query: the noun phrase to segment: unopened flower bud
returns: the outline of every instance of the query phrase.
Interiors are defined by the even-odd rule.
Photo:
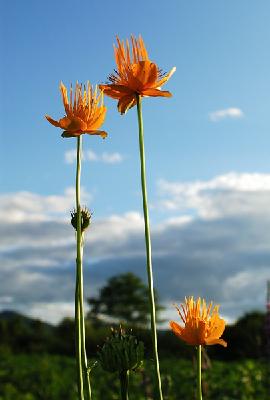
[[[92,213],[85,207],[81,209],[81,231],[83,232],[89,227],[91,220]],[[75,228],[73,229],[77,230],[77,211],[74,209],[75,210],[71,211],[71,225]]]
[[[111,372],[120,372],[132,370],[134,371],[138,369],[142,364],[144,356],[144,347],[143,342],[137,340],[137,338],[130,334],[126,334],[120,326],[119,330],[112,329],[112,335],[107,340],[98,354],[98,358],[101,365],[104,370]]]

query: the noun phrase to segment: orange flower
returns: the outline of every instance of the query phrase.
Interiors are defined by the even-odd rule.
[[[193,297],[185,298],[185,304],[181,306],[181,310],[177,307],[178,312],[184,324],[184,328],[175,322],[171,320],[170,325],[173,331],[177,336],[188,344],[197,346],[200,345],[209,345],[220,344],[226,347],[227,343],[222,339],[220,337],[224,331],[225,327],[225,321],[219,317],[218,311],[220,306],[215,306],[211,313],[212,305],[212,301],[207,307],[205,300],[198,299],[194,301]]]
[[[161,91],[160,88],[171,76],[175,72],[176,68],[174,67],[168,74],[163,74],[162,72],[154,62],[150,61],[141,35],[138,40],[131,35],[132,51],[131,55],[130,46],[128,40],[126,42],[126,48],[123,40],[122,43],[117,36],[118,47],[114,47],[115,57],[117,68],[114,74],[111,74],[108,79],[112,83],[104,85],[99,85],[106,95],[119,100],[118,105],[118,109],[121,114],[125,113],[130,108],[134,106],[137,102],[137,95],[144,96],[151,96],[155,97],[159,96],[164,97],[171,97],[171,93],[167,91]]]
[[[74,94],[74,101],[73,98],[73,90],[71,85],[70,92],[70,101],[68,98],[67,90],[62,81],[60,85],[64,107],[67,115],[57,121],[46,115],[46,118],[51,124],[64,130],[62,137],[77,137],[84,133],[92,135],[99,135],[104,138],[108,135],[105,131],[98,130],[104,121],[106,113],[106,108],[103,104],[103,92],[99,93],[97,88],[93,89],[89,82],[88,82],[86,87],[82,88],[82,85],[76,83]]]

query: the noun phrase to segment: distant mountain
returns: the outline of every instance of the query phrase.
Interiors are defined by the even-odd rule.
[[[0,311],[0,319],[5,320],[9,320],[15,318],[20,318],[28,320],[31,320],[31,318],[25,316],[15,311],[11,310],[2,310],[4,311]]]
[[[14,321],[19,321],[21,324],[29,327],[32,328],[38,325],[43,327],[46,331],[50,331],[54,329],[54,326],[46,322],[42,321],[39,319],[29,317],[12,310],[3,310],[1,311],[0,312],[0,321],[7,321],[8,323]]]
[[[57,328],[54,326],[40,320],[29,317],[12,310],[4,310],[0,312],[0,350],[4,348],[9,348],[14,353],[57,353],[60,340],[60,336],[56,334]]]

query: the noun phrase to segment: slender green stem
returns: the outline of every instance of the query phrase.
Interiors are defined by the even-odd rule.
[[[81,337],[82,341],[81,350],[82,363],[84,376],[86,382],[86,386],[87,400],[91,400],[91,390],[90,377],[88,371],[88,363],[86,351],[85,338],[85,330],[84,309],[84,303],[83,276],[83,267],[82,269],[83,261],[83,246],[84,236],[82,232],[81,241],[81,262],[79,278],[79,284],[80,292],[79,290],[80,297],[81,327]]]
[[[84,400],[84,391],[83,376],[82,357],[81,359],[82,349],[81,324],[82,316],[80,301],[80,279],[82,259],[81,256],[81,241],[82,243],[81,234],[81,217],[80,194],[80,185],[81,163],[81,135],[77,139],[77,154],[76,177],[76,201],[77,223],[76,235],[77,245],[76,270],[76,278],[75,301],[75,316],[76,336],[76,353],[77,375],[77,381],[79,400]]]
[[[151,249],[151,245],[150,232],[147,199],[146,177],[145,166],[144,136],[143,131],[143,124],[142,111],[141,96],[137,94],[137,113],[138,117],[139,137],[140,158],[141,166],[141,180],[143,204],[145,231],[146,256],[147,264],[148,285],[149,289],[149,297],[151,317],[151,331],[153,347],[154,355],[156,378],[158,390],[158,396],[159,400],[163,400],[162,390],[161,385],[161,380],[159,366],[158,350],[157,341],[156,320],[155,303],[154,294],[153,277],[152,268]]]
[[[198,346],[197,347],[197,400],[202,400],[202,392],[201,375],[201,362],[202,346],[200,345]]]
[[[121,396],[121,400],[129,400],[128,394],[129,376],[129,371],[123,371],[119,373],[120,384]]]
[[[77,316],[76,320],[77,344],[76,348],[78,375],[78,387],[80,395],[80,400],[84,400],[84,382],[86,383],[85,388],[87,395],[87,400],[91,400],[91,390],[90,379],[87,368],[87,359],[85,343],[85,333],[84,310],[83,280],[83,233],[81,227],[81,223],[82,219],[81,216],[80,193],[81,158],[82,150],[82,136],[77,137],[77,151],[76,196],[77,226],[77,257],[76,262],[77,266],[76,279],[75,317]]]

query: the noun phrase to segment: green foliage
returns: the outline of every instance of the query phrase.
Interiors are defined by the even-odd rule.
[[[7,354],[0,354],[0,400],[77,400],[76,389],[76,382],[75,363],[74,359],[60,356],[39,355],[13,355]],[[203,372],[203,380],[204,400],[269,400],[269,367],[266,362],[255,360],[244,360],[236,362],[229,362],[213,361],[212,366]],[[164,400],[195,400],[195,364],[190,361],[171,357],[161,360],[161,369],[164,392]],[[93,391],[93,400],[105,399],[110,400],[119,400],[119,383],[117,373],[106,373],[99,366],[91,372]],[[151,399],[152,393],[152,380],[154,364],[148,360],[138,373],[130,375],[130,400],[145,400],[147,394]]]
[[[13,356],[15,355],[3,356],[2,354],[0,362],[0,400],[51,400],[55,399],[76,400],[75,371],[75,366],[73,360],[66,358],[55,356],[21,355]]]
[[[231,336],[232,336],[230,345],[233,352],[235,354],[239,357],[247,357],[258,358],[262,357],[265,353],[266,343],[265,320],[265,314],[258,312],[252,312],[247,314],[240,318],[234,326],[230,328],[231,330]]]
[[[14,312],[2,312],[0,320],[0,331],[1,345],[12,350],[12,352],[46,352],[50,351],[54,344],[54,327],[38,320],[29,318]]]
[[[58,326],[52,326],[41,321],[25,317],[13,312],[2,312],[0,315],[0,351],[7,353],[44,353],[73,356],[75,351],[74,347],[74,320],[69,318],[64,319]],[[228,360],[237,360],[249,358],[253,359],[266,358],[266,345],[265,314],[258,312],[252,312],[239,319],[234,325],[225,327],[224,338],[228,343],[228,347],[224,348],[221,346],[208,346],[207,351],[211,359]],[[181,342],[170,330],[158,332],[158,336],[159,352],[162,357],[167,357],[172,355],[176,357],[191,359],[192,348]],[[103,324],[98,326],[87,319],[86,324],[86,342],[88,355],[95,357],[98,347],[102,346],[106,338],[110,333],[110,325]],[[144,343],[146,356],[152,354],[152,349],[151,336],[148,330],[140,326],[137,326],[132,328],[135,336]]]
[[[246,314],[242,317],[233,325],[226,327],[223,337],[228,344],[228,348],[223,348],[220,346],[212,346],[209,349],[209,356],[214,358],[235,360],[249,358],[261,358],[266,357],[266,340],[267,342],[265,326],[266,318],[265,313],[255,311]]]
[[[115,276],[109,279],[108,282],[101,290],[98,298],[89,298],[88,303],[92,307],[88,317],[96,320],[100,314],[114,319],[116,323],[124,323],[132,325],[146,326],[148,323],[150,318],[149,301],[148,287],[139,277],[130,272],[124,274]],[[157,295],[155,292],[156,304],[156,309],[158,313],[162,308],[158,303]]]
[[[130,334],[124,332],[120,326],[119,330],[112,330],[111,336],[107,339],[102,348],[97,355],[101,366],[105,371],[114,372],[120,372],[132,370],[134,371],[140,367],[142,363],[144,356],[144,346],[142,342],[138,341],[136,337]]]
[[[28,318],[13,312],[2,312],[0,315],[0,349],[6,353],[44,353],[73,356],[75,351],[74,347],[74,320],[69,318],[64,319],[58,326],[52,326],[41,321]],[[225,327],[224,338],[228,343],[228,349],[221,346],[208,346],[207,351],[211,359],[230,360],[237,360],[249,358],[253,359],[266,357],[266,345],[265,314],[258,312],[252,312],[239,319],[234,325]],[[167,357],[172,355],[176,357],[191,359],[192,348],[181,342],[170,330],[158,332],[158,336],[159,352],[162,357]],[[88,355],[95,357],[98,347],[102,346],[106,338],[110,333],[110,325],[102,324],[97,326],[87,319],[86,324],[86,342]],[[135,336],[144,343],[146,356],[152,354],[152,349],[151,336],[148,330],[140,326],[137,326],[132,328]]]
[[[251,360],[242,360],[244,361],[231,363],[214,361],[212,368],[206,371],[203,377],[205,379],[206,393],[209,399],[224,400],[266,400],[269,396],[269,366],[265,363],[256,362]],[[220,389],[222,386],[222,392]]]

